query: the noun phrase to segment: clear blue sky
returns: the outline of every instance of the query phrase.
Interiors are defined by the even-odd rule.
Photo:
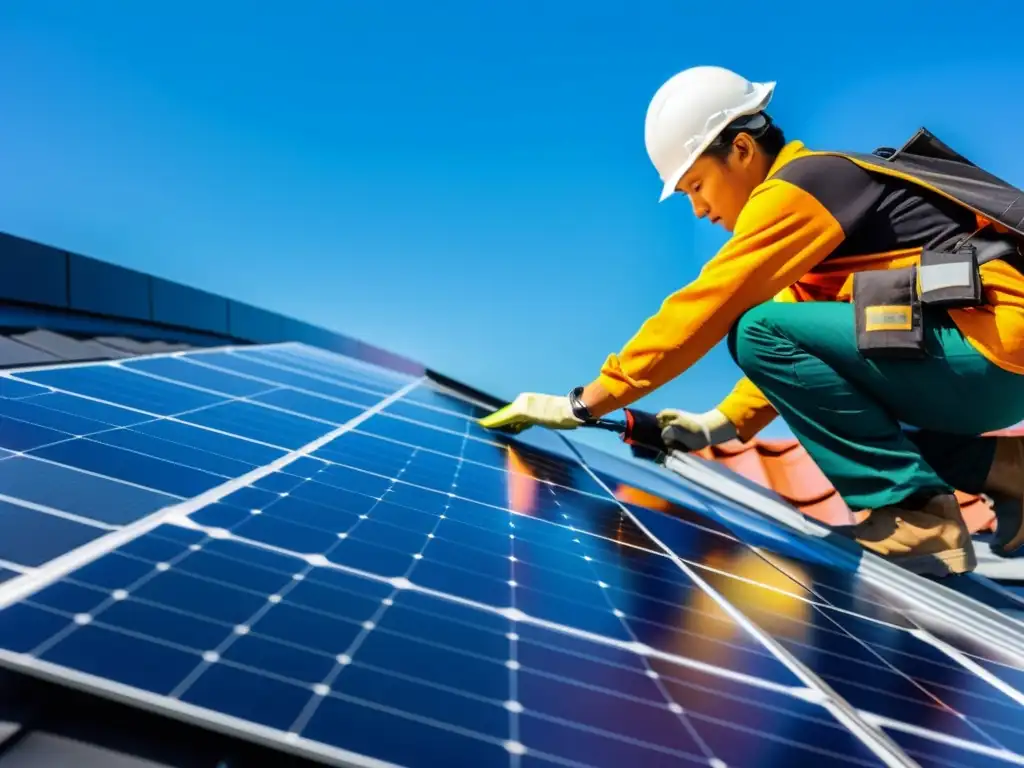
[[[860,150],[901,143],[923,124],[977,163],[1024,186],[1023,5],[1006,0],[924,5],[918,0],[707,4],[664,0],[640,3],[301,0],[295,3],[104,0],[4,0],[0,9],[0,229],[274,309],[385,346],[505,398],[524,390],[562,393],[593,378],[606,355],[620,347],[668,293],[692,279],[726,235],[694,219],[685,198],[657,204],[660,183],[644,152],[643,123],[647,101],[662,81],[680,69],[704,63],[730,67],[752,79],[779,82],[771,112],[789,135],[815,147]],[[643,407],[712,407],[739,375],[721,346],[683,376],[644,400]],[[780,420],[763,435],[788,434]]]

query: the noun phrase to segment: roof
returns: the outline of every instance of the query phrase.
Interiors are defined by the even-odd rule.
[[[41,327],[21,332],[11,331],[0,333],[0,367],[7,369],[36,365],[123,359],[144,355],[186,350],[196,348],[190,344],[140,340],[116,336],[78,336],[66,333],[57,333]]]
[[[668,765],[807,764],[911,766],[1024,764],[1024,600],[979,574],[929,582],[864,551],[757,482],[700,456],[670,455],[662,464],[615,456],[544,429],[509,436],[483,431],[474,421],[498,400],[365,342],[57,249],[10,238],[0,241],[0,328],[12,343],[66,359],[0,369],[0,670],[11,739],[0,741],[0,768],[94,761],[107,765],[457,765],[545,768]],[[111,338],[188,347],[121,356]]]
[[[766,488],[773,490],[806,515],[829,525],[844,525],[856,522],[863,517],[864,511],[850,509],[802,446],[794,439],[755,439],[743,444],[735,440],[699,451],[702,457],[715,461]],[[982,496],[956,491],[965,519],[972,533],[989,529],[995,520],[989,501]]]

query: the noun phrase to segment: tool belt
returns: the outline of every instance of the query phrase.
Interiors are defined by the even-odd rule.
[[[974,237],[948,251],[923,250],[919,264],[892,270],[875,270],[856,273],[853,280],[853,302],[855,309],[857,347],[866,358],[912,359],[926,357],[925,326],[927,314],[924,310],[932,308],[943,310],[981,306],[985,304],[980,271],[982,264],[999,259],[1004,260],[1024,275],[1024,256],[1016,240],[1006,237]]]

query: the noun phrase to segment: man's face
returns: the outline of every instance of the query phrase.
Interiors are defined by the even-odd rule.
[[[709,218],[713,224],[720,225],[728,232],[732,233],[739,215],[754,189],[763,179],[754,172],[759,163],[754,162],[755,146],[745,141],[747,137],[741,134],[735,141],[729,154],[725,160],[705,155],[697,159],[675,188],[689,197],[695,214],[699,218]]]

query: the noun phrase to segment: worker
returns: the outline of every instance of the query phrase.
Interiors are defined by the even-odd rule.
[[[982,436],[1024,420],[1024,275],[1020,271],[1024,199],[1020,192],[973,165],[923,130],[902,149],[862,154],[815,151],[785,136],[766,111],[776,83],[755,83],[721,67],[693,67],[673,76],[656,91],[646,114],[645,146],[663,184],[661,201],[677,192],[689,197],[695,216],[721,226],[732,236],[692,282],[671,294],[618,353],[608,356],[595,379],[563,396],[528,392],[479,421],[483,427],[516,431],[533,425],[570,430],[629,405],[686,371],[723,339],[744,376],[718,406],[702,414],[665,409],[657,420],[690,450],[732,439],[749,441],[779,414],[850,508],[869,512],[861,523],[839,529],[867,549],[916,573],[941,576],[972,571],[977,558],[954,491],[989,494],[996,502],[996,554],[1009,555],[1024,543],[1024,440]]]

